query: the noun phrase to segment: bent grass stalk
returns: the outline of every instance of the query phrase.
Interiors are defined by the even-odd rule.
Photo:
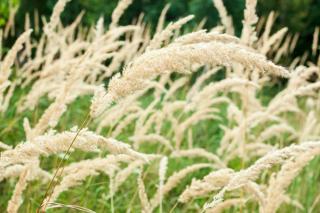
[[[58,179],[55,184],[55,179],[57,179],[62,175],[64,168],[63,164],[64,165],[66,158],[70,153],[72,146],[76,140],[82,129],[84,129],[90,122],[91,121],[90,112],[88,112],[84,120],[78,130],[75,136],[71,142],[68,148],[63,157],[59,162],[56,170],[53,177],[49,183],[45,194],[38,209],[37,208],[37,213],[44,212],[45,212],[47,206],[53,193],[54,189],[57,185],[58,183]]]

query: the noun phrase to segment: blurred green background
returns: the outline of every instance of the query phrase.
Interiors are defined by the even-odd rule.
[[[298,45],[298,52],[305,51],[305,48],[311,46],[313,32],[315,27],[320,25],[320,0],[258,0],[258,5],[257,10],[259,16],[265,16],[272,10],[277,11],[279,15],[274,30],[284,26],[289,27],[289,32],[301,32],[301,38]],[[120,23],[128,24],[141,13],[144,12],[146,20],[155,26],[160,13],[165,4],[170,3],[171,6],[167,16],[167,21],[171,21],[193,13],[196,17],[194,23],[201,21],[204,17],[208,18],[205,27],[209,28],[215,26],[219,20],[217,10],[213,7],[212,0],[133,0],[133,4],[128,9],[122,18]],[[86,11],[83,21],[83,23],[88,25],[93,24],[97,21],[100,16],[104,16],[106,25],[110,22],[111,13],[119,0],[71,0],[62,15],[62,19],[64,23],[70,23],[79,13],[82,9]],[[3,27],[9,15],[9,7],[18,6],[18,11],[16,17],[16,22],[17,32],[23,31],[25,14],[28,13],[32,16],[36,10],[42,15],[49,17],[57,0],[0,0],[0,27]],[[241,31],[243,14],[243,10],[245,6],[245,0],[223,0],[230,15],[232,15],[237,34]]]

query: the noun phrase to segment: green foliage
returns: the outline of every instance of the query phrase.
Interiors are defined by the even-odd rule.
[[[207,16],[206,27],[214,27],[219,21],[218,13],[213,6],[212,0],[192,0],[186,1],[164,0],[134,0],[120,21],[124,24],[131,23],[133,19],[139,16],[143,12],[146,20],[155,25],[161,12],[161,9],[168,3],[172,5],[167,15],[167,20],[171,21],[193,13],[196,17],[194,21],[198,22]],[[313,32],[315,26],[320,25],[320,13],[318,12],[320,8],[320,0],[258,0],[258,15],[266,15],[273,10],[278,11],[279,17],[276,24],[279,26],[288,26],[291,31],[298,32],[303,32],[309,34]],[[100,16],[104,16],[106,24],[110,23],[110,19],[113,9],[116,7],[118,0],[110,0],[106,1],[96,0],[75,0],[68,3],[67,7],[63,13],[62,18],[65,23],[70,23],[77,15],[81,10],[85,10],[86,14],[82,23],[88,24],[94,24]],[[25,12],[32,13],[37,10],[42,14],[48,17],[51,13],[54,6],[57,0],[2,0],[0,3],[0,26],[6,21],[9,14],[9,7],[17,5],[21,2],[20,8],[18,16],[23,20]],[[237,32],[241,30],[243,14],[243,10],[245,6],[245,0],[224,0],[224,3],[229,13],[233,18]]]
[[[155,26],[162,9],[168,2],[171,6],[167,16],[167,21],[173,21],[193,13],[196,17],[194,23],[197,23],[207,16],[207,22],[206,27],[214,27],[219,21],[219,16],[212,3],[212,0],[194,0],[186,1],[164,0],[134,0],[132,5],[130,5],[128,9],[120,20],[122,24],[129,24],[142,13],[145,15],[145,20]],[[108,0],[108,2],[97,0],[79,0],[69,2],[62,15],[62,20],[66,23],[70,23],[78,15],[82,9],[86,11],[83,21],[84,24],[89,25],[94,24],[100,16],[104,16],[106,25],[111,22],[111,15],[119,0]],[[57,0],[21,0],[21,6],[19,12],[19,18],[23,24],[24,14],[27,13],[33,14],[34,10],[38,10],[39,14],[43,14],[47,17],[49,17]],[[226,0],[225,3],[236,24],[236,29],[241,29],[241,20],[243,16],[242,12],[245,0]]]
[[[290,1],[286,0],[269,0],[267,1],[259,1],[259,7],[260,13],[265,14],[273,10],[277,11],[279,17],[277,20],[279,25],[286,25],[291,31],[298,32],[302,30],[307,30],[311,23],[312,25],[320,22],[320,13],[315,11],[320,8],[320,1],[306,0],[294,0]],[[312,27],[310,30],[311,31],[315,30]]]
[[[270,11],[275,10],[279,15],[274,27],[275,30],[285,26],[289,27],[289,31],[294,32],[301,32],[301,38],[298,45],[296,54],[301,55],[307,49],[304,47],[310,47],[310,41],[312,37],[315,27],[320,25],[320,0],[258,0],[258,5],[257,9],[259,17],[268,15]],[[218,12],[214,7],[211,0],[190,0],[186,1],[168,0],[134,0],[120,20],[121,24],[129,24],[143,12],[146,21],[155,27],[162,9],[168,2],[171,6],[166,18],[168,22],[173,21],[190,14],[195,14],[195,20],[190,24],[195,27],[195,23],[199,23],[202,19],[206,18],[206,28],[210,28],[217,25],[220,22]],[[79,13],[84,9],[85,13],[82,23],[86,25],[92,25],[98,20],[100,16],[104,16],[106,25],[111,22],[111,15],[119,0],[110,0],[106,1],[96,0],[74,0],[69,2],[65,10],[62,15],[62,19],[65,24],[72,22]],[[18,13],[17,22],[18,32],[23,32],[24,14],[28,13],[33,14],[36,9],[42,15],[49,17],[57,0],[2,0],[0,4],[0,28],[4,24],[9,12],[9,2],[21,3]],[[245,0],[224,0],[224,3],[230,15],[232,16],[237,35],[240,34],[242,27],[243,10],[245,6]]]
[[[278,15],[275,25],[276,29],[284,26],[288,27],[290,32],[296,33],[296,32],[300,33],[300,40],[297,45],[296,55],[301,55],[311,47],[312,36],[316,26],[320,26],[320,12],[319,14],[320,6],[320,0],[262,0],[258,2],[258,14],[263,15],[267,15],[271,11],[276,11]]]
[[[20,0],[1,0],[0,3],[0,27],[3,27],[5,24],[9,16],[10,12],[10,8],[13,8],[19,5]]]

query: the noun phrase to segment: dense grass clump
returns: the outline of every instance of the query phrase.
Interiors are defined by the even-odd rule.
[[[35,32],[39,40],[33,37],[29,21],[25,24],[26,32],[21,35],[7,54],[1,59],[0,96],[1,121],[0,126],[0,190],[3,196],[0,202],[0,212],[68,212],[73,211],[96,212],[243,212],[316,212],[320,207],[320,169],[319,165],[320,145],[319,137],[320,133],[319,62],[311,59],[319,58],[318,45],[319,30],[315,30],[312,58],[306,54],[293,60],[290,56],[294,51],[298,36],[287,34],[287,28],[274,32],[272,25],[275,20],[274,14],[260,20],[255,11],[257,0],[247,0],[241,36],[236,38],[232,20],[221,0],[214,0],[213,4],[219,12],[222,24],[212,29],[202,29],[203,23],[191,30],[181,30],[194,17],[190,15],[164,26],[169,5],[164,8],[159,19],[157,29],[154,35],[141,15],[129,26],[119,26],[119,19],[133,0],[121,0],[113,12],[111,25],[106,29],[102,18],[98,20],[96,26],[88,28],[81,25],[82,13],[69,26],[62,26],[59,16],[67,5],[68,0],[58,0],[49,21],[43,21],[43,30]]]

